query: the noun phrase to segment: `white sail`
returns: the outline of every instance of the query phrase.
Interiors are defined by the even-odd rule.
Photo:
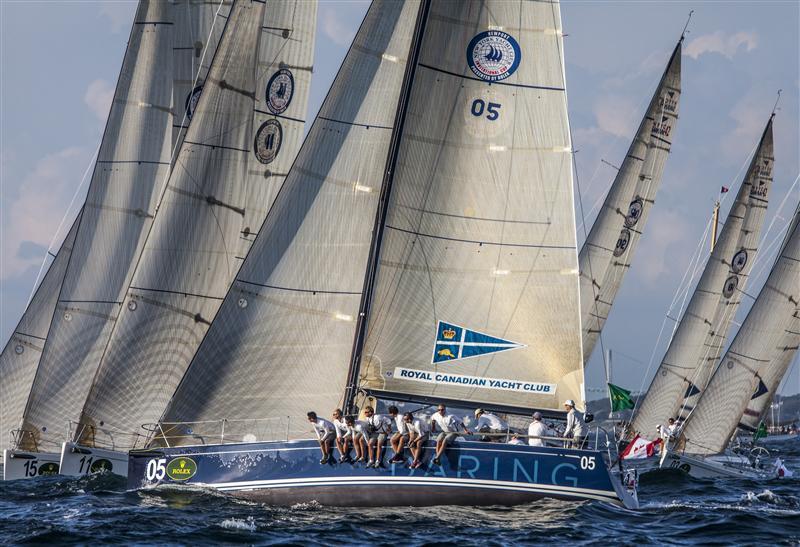
[[[0,356],[0,452],[6,449],[12,448],[10,432],[20,426],[27,399],[31,389],[42,352],[48,329],[58,298],[80,218],[79,213],[48,269]]]
[[[157,422],[212,322],[261,222],[299,148],[311,71],[316,2],[264,2],[241,0],[234,3],[161,204],[125,298],[125,302],[83,409],[79,434],[93,433],[88,442],[109,443],[96,428],[132,433],[140,430],[142,422]]]
[[[177,154],[199,99],[212,60],[214,56],[232,4],[232,0],[173,0],[172,14],[175,25],[173,65],[174,65],[173,86],[173,161],[177,158]]]
[[[432,3],[421,44],[388,203],[383,225],[360,367],[359,388],[383,398],[443,399],[490,406],[561,410],[564,399],[583,400],[583,365],[581,356],[578,267],[573,199],[572,163],[563,62],[563,35],[558,2],[488,1],[484,2]]]
[[[646,219],[642,214],[653,204],[642,199],[644,195],[654,196],[659,184],[660,172],[653,162],[645,163],[648,156],[652,160],[668,151],[670,138],[671,130],[664,128],[674,127],[680,95],[679,91],[681,42],[675,48],[609,192],[580,252],[579,259],[581,291],[581,308],[584,363],[588,363],[609,313],[627,267],[620,268],[618,263],[623,260],[629,265],[632,258],[631,234],[635,232],[640,235],[644,230]],[[668,118],[654,130],[654,124],[664,116]],[[609,276],[609,269],[614,263],[616,274]],[[607,278],[613,285],[604,285]],[[627,249],[628,254],[621,258]]]
[[[158,197],[169,172],[172,128],[173,22],[170,18],[170,3],[158,1],[142,1],[138,6],[110,112],[74,245],[26,410],[23,428],[35,434],[37,447],[52,449],[59,446],[68,421],[77,419],[101,354],[120,309],[122,299],[147,230],[154,216]],[[22,445],[30,450],[36,446]]]
[[[684,431],[686,439],[686,452],[703,455],[720,453],[724,450],[749,402],[759,387],[760,379],[772,362],[778,358],[787,329],[791,327],[800,297],[800,224],[793,222],[791,232],[765,283],[743,323],[712,377],[705,391],[687,421]]]
[[[656,427],[682,411],[689,412],[705,387],[727,339],[728,332],[741,302],[745,284],[756,258],[757,248],[768,203],[768,195],[772,180],[771,165],[773,154],[772,121],[770,117],[717,241],[662,361],[632,422],[632,431],[650,439],[658,437]],[[764,169],[765,161],[771,167]]]
[[[304,417],[308,409],[331,409],[340,402],[346,377],[377,207],[419,2],[377,1],[373,2],[287,178],[217,316],[162,419],[167,422],[226,419],[225,439],[270,438],[269,431],[255,427],[248,419],[270,417],[266,424],[292,439],[307,437],[308,425]],[[219,434],[219,428],[209,424],[192,424],[194,434]]]

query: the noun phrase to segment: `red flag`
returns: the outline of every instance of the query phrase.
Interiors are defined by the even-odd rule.
[[[721,193],[727,193],[729,190],[729,188],[724,186],[722,186],[721,189]]]
[[[655,441],[649,441],[640,437],[638,434],[631,441],[626,448],[620,455],[621,459],[643,459],[654,456],[655,451],[655,447],[663,441],[660,438]]]

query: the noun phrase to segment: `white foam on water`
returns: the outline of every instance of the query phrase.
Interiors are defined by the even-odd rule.
[[[252,532],[256,531],[256,525],[252,516],[245,519],[230,518],[223,520],[220,524],[221,528],[236,530],[244,530]]]

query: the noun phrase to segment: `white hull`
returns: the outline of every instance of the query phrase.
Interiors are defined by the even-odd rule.
[[[60,474],[70,476],[81,476],[106,471],[127,478],[128,464],[128,454],[124,452],[86,447],[70,442],[64,442],[60,456]]]
[[[60,454],[56,453],[48,453],[30,452],[8,449],[3,451],[3,480],[13,480],[34,478],[38,476],[42,476],[58,474],[60,458]]]
[[[747,459],[737,456],[722,455],[706,457],[668,454],[661,469],[677,469],[687,473],[694,478],[705,479],[728,478],[743,478],[758,480],[773,478],[773,473],[751,467]]]

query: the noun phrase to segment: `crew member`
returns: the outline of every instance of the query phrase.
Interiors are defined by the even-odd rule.
[[[437,437],[436,446],[436,451],[433,463],[440,466],[440,459],[446,448],[456,437],[461,428],[468,436],[471,432],[467,429],[462,420],[454,415],[446,413],[446,407],[440,403],[436,412],[431,418],[431,433],[435,432],[437,425],[441,432]]]
[[[319,464],[325,464],[329,462],[333,439],[336,437],[335,428],[333,423],[323,418],[319,418],[314,411],[309,411],[307,415],[308,420],[312,425],[317,437],[323,456]]]
[[[346,422],[352,434],[353,445],[355,449],[357,458],[354,462],[360,463],[366,460],[368,438],[369,436],[369,424],[364,420],[356,420],[352,417],[348,416]]]
[[[494,414],[488,413],[482,408],[475,409],[475,417],[477,421],[475,428],[476,433],[482,433],[485,435],[480,439],[484,442],[501,441],[501,435],[507,435],[509,429],[507,423]],[[488,436],[484,434],[490,433],[494,435]]]
[[[390,463],[399,463],[404,461],[402,454],[404,445],[409,441],[409,432],[403,417],[396,406],[390,406],[388,409],[389,416],[394,421],[396,432],[391,436],[390,443],[394,452],[394,455],[390,461]]]
[[[529,446],[546,446],[545,440],[540,437],[547,437],[552,436],[552,433],[547,425],[543,422],[541,413],[537,411],[533,413],[532,417],[533,421],[529,424],[528,433],[529,438],[528,441]]]
[[[342,413],[341,409],[335,409],[332,415],[333,419],[333,424],[335,428],[336,436],[335,441],[341,457],[341,462],[352,462],[349,452],[350,450],[349,445],[352,440],[352,433],[348,427]]]
[[[413,457],[413,461],[410,467],[416,469],[422,465],[422,455],[425,449],[425,445],[429,438],[430,427],[424,419],[420,418],[415,418],[412,413],[405,413],[402,418],[409,433],[409,438],[408,445]]]
[[[369,435],[367,444],[369,460],[366,467],[383,467],[382,456],[383,448],[385,444],[387,435],[391,432],[391,427],[392,421],[390,417],[382,414],[375,414],[374,409],[370,406],[365,406],[364,412],[368,426]]]
[[[586,438],[587,432],[583,416],[576,408],[573,400],[569,399],[565,401],[564,406],[567,413],[567,419],[566,428],[563,435],[565,438],[572,437],[572,448],[578,449],[583,448]]]

